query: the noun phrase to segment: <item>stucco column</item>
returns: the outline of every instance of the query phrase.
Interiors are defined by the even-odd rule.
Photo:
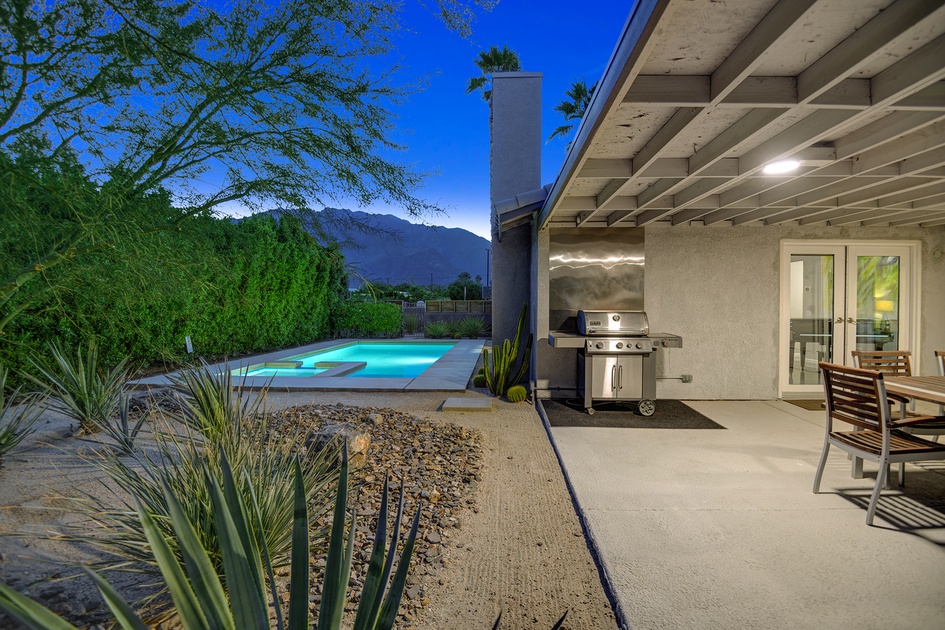
[[[490,203],[492,204],[541,187],[541,73],[523,72],[495,73],[492,78],[492,91],[490,174]],[[497,343],[515,336],[517,322],[523,303],[531,302],[533,277],[532,268],[532,226],[525,225],[503,233],[500,240],[496,232],[497,224],[493,214],[493,340]],[[530,303],[530,320],[534,321],[535,305]]]

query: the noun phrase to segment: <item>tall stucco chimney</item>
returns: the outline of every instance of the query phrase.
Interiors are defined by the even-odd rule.
[[[493,275],[492,290],[492,333],[495,344],[514,337],[523,303],[530,303],[530,322],[534,322],[535,312],[531,289],[534,282],[532,271],[533,226],[529,223],[503,232],[498,238],[494,204],[541,187],[541,155],[542,143],[541,120],[541,73],[524,72],[494,73],[492,80],[490,174],[490,197],[493,233],[492,240]],[[527,329],[534,329],[531,323]]]
[[[542,74],[531,72],[496,73],[492,76],[490,178],[490,203],[508,199],[520,193],[541,188],[541,90]]]

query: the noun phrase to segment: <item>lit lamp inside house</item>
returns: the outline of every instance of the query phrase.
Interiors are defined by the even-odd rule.
[[[893,313],[895,309],[895,304],[893,300],[885,299],[879,299],[874,301],[874,306],[877,313],[877,317],[881,317],[885,314],[886,315]]]

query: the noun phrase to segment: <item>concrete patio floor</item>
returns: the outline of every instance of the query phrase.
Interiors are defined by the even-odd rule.
[[[823,411],[807,411],[783,401],[700,401],[687,404],[729,429],[720,431],[552,427],[551,435],[624,622],[629,628],[885,628],[920,629],[945,628],[945,462],[931,462],[907,466],[907,488],[884,491],[873,527],[865,525],[865,507],[875,480],[875,467],[866,462],[866,479],[851,479],[847,456],[833,448],[818,496],[810,490],[823,442]]]

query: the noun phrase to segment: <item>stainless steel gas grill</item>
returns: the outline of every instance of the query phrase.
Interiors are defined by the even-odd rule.
[[[557,331],[551,335],[552,346],[578,348],[578,390],[583,394],[583,406],[590,415],[594,412],[593,405],[595,401],[615,402],[620,401],[638,402],[638,411],[645,416],[651,416],[655,412],[656,382],[656,352],[662,348],[682,348],[682,338],[677,335],[661,333],[650,334],[646,313],[642,311],[617,311],[579,310],[577,318],[577,335]]]

